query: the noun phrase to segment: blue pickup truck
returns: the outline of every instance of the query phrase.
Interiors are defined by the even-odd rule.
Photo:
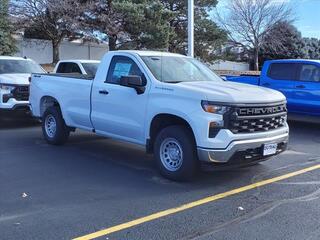
[[[287,97],[289,114],[294,118],[300,118],[304,120],[315,119],[320,123],[320,60],[274,60],[265,62],[260,76],[226,76],[227,80],[237,82],[251,84],[274,89],[280,91]]]

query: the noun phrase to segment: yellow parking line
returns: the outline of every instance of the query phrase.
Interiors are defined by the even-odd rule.
[[[226,192],[211,196],[192,202],[182,205],[178,207],[169,209],[162,211],[143,217],[121,224],[111,227],[83,236],[72,239],[74,240],[89,240],[104,236],[113,233],[117,232],[154,220],[167,216],[190,209],[199,206],[216,201],[217,200],[221,199],[240,193],[250,190],[273,183],[290,178],[315,170],[320,169],[320,164],[310,167],[273,178],[254,183],[246,186],[231,190]]]

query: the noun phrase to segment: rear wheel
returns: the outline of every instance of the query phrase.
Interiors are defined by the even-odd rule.
[[[70,132],[67,126],[66,125],[61,113],[60,109],[56,107],[49,107],[45,112],[42,119],[42,129],[44,137],[49,144],[56,145],[61,145],[65,143],[68,139]]]
[[[175,126],[170,126],[165,128],[161,131],[156,138],[154,146],[154,151],[156,162],[160,172],[163,176],[172,180],[179,181],[190,180],[194,176],[198,169],[198,160],[196,152],[196,145],[191,131],[187,128],[183,126],[177,125]]]

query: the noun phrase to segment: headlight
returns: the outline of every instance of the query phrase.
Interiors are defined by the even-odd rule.
[[[12,85],[2,84],[0,84],[0,90],[5,90],[3,91],[9,92],[13,91],[16,87]]]
[[[211,113],[222,115],[229,111],[230,109],[231,108],[227,106],[217,105],[213,103],[211,103],[208,101],[202,101],[201,104],[204,111]]]

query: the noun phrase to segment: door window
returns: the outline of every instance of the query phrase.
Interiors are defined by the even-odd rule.
[[[271,63],[267,76],[275,80],[295,80],[296,76],[296,64],[288,63],[273,63],[272,65]]]
[[[74,63],[60,63],[58,69],[57,68],[57,73],[73,73],[82,74],[80,67],[79,68],[78,64]]]
[[[312,64],[299,64],[298,80],[302,81],[315,82],[320,82],[320,67],[317,66]]]
[[[143,78],[143,74],[137,64],[131,59],[127,57],[123,56],[117,56],[113,58],[111,62],[110,67],[107,78],[107,83],[117,84],[121,83],[120,82],[121,77],[132,76],[132,75],[139,76]]]

